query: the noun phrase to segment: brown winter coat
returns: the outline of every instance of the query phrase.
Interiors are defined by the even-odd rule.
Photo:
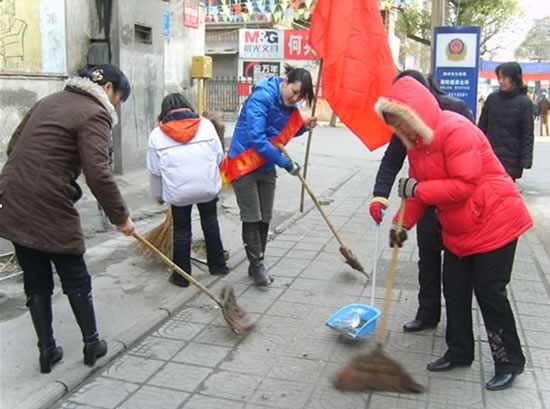
[[[75,181],[82,170],[90,188],[113,224],[124,223],[129,214],[111,172],[108,151],[111,128],[117,119],[115,110],[102,88],[89,80],[77,77],[69,80],[64,90],[44,98],[35,105],[16,130],[8,147],[8,159],[0,175],[0,236],[18,244],[34,249],[53,253],[72,254],[83,254],[85,250],[84,239],[79,216],[73,203],[80,198],[81,192]]]

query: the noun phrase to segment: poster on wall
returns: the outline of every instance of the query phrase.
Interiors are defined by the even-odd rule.
[[[454,97],[460,98],[467,104],[474,116],[476,112],[478,83],[479,61],[479,49],[480,27],[434,27],[434,34],[435,39],[432,66],[436,81],[441,90]]]
[[[23,1],[9,0],[0,0],[0,72],[52,74],[64,74],[66,70],[65,0],[27,0]]]
[[[283,59],[283,35],[279,30],[271,29],[239,29],[239,57],[242,59],[256,59],[258,60]]]
[[[284,59],[302,60],[317,59],[319,58],[316,52],[308,45],[309,30],[284,30]]]
[[[280,62],[276,61],[257,61],[241,60],[240,63],[239,76],[245,78],[250,78],[255,83],[261,79],[270,77],[275,76],[281,76],[281,71]]]
[[[199,28],[199,9],[198,4],[190,2],[185,2],[183,9],[183,25],[187,27],[194,28]]]

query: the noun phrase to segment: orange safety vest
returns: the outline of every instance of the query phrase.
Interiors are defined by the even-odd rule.
[[[259,168],[268,161],[253,148],[250,148],[232,158],[227,154],[220,166],[220,170],[224,186],[226,186],[235,180]],[[294,109],[285,128],[275,137],[270,141],[274,145],[281,144],[286,145],[296,134],[303,125],[304,122],[298,109]]]

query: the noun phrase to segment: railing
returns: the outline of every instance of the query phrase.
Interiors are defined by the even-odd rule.
[[[221,77],[217,78],[213,78],[207,81],[207,106],[209,111],[224,113],[237,113],[245,100],[250,94],[253,84],[251,80],[228,77]]]

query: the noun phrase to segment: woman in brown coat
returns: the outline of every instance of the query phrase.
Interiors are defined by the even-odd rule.
[[[79,215],[73,204],[83,195],[76,181],[82,170],[92,192],[118,230],[127,235],[133,234],[134,227],[125,203],[114,180],[109,163],[108,148],[111,129],[117,120],[116,107],[130,95],[130,85],[126,77],[117,67],[105,64],[79,71],[80,76],[69,79],[64,90],[51,95],[39,101],[26,116],[16,130],[8,146],[8,159],[0,175],[0,235],[13,243],[18,261],[24,273],[24,288],[33,323],[38,339],[40,371],[49,374],[53,365],[62,359],[63,351],[56,344],[53,336],[51,298],[54,286],[52,263],[60,277],[63,291],[68,297],[72,309],[83,336],[84,348],[84,363],[90,366],[107,353],[107,343],[98,336],[92,299],[91,280],[83,257],[85,246]]]

